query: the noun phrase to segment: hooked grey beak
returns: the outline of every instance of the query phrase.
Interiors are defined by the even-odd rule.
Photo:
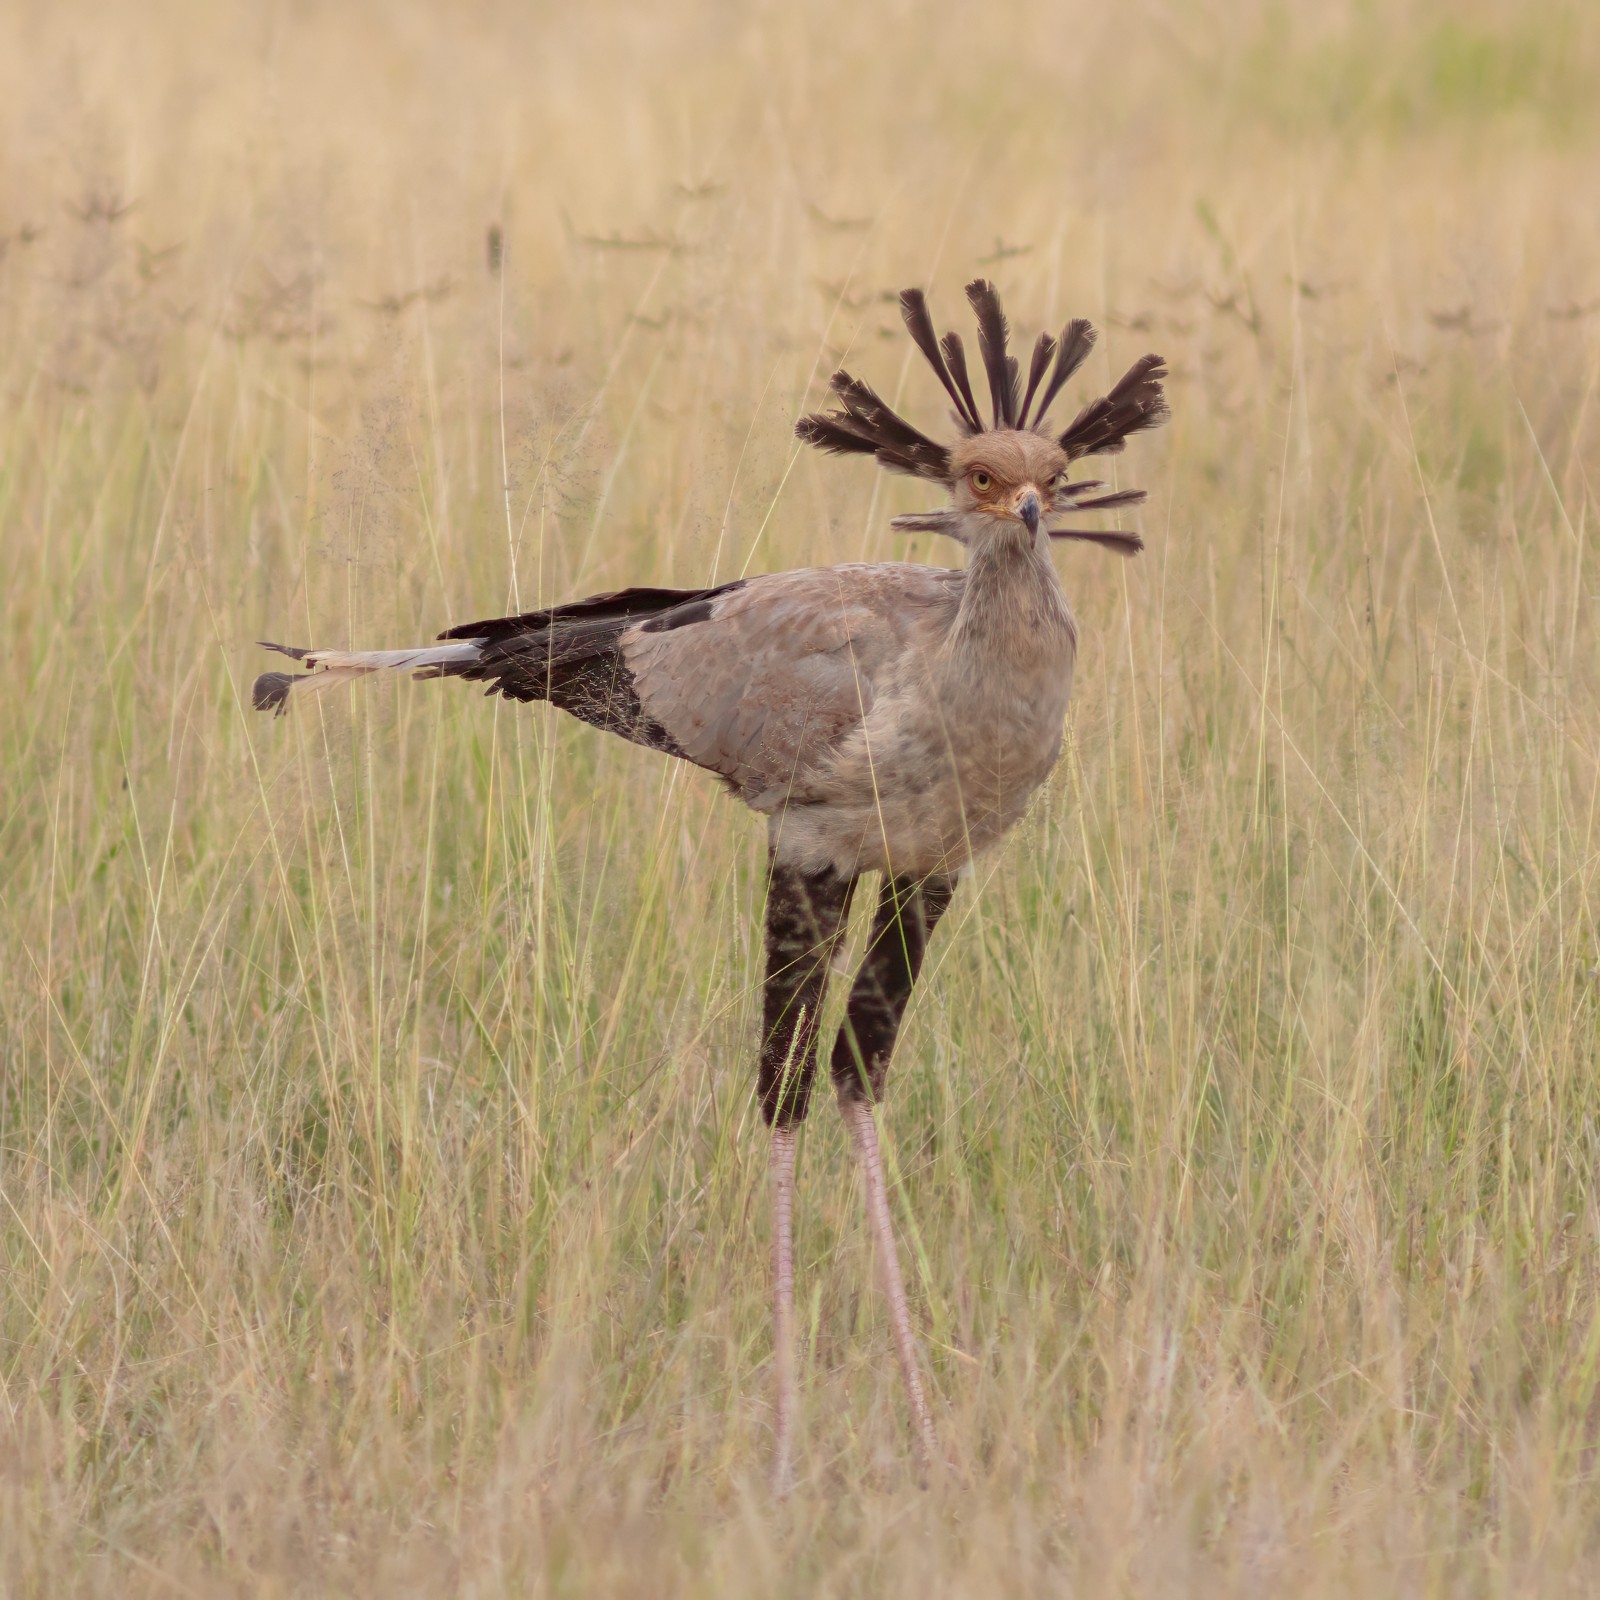
[[[1036,536],[1041,515],[1041,503],[1037,494],[1031,488],[1024,496],[1016,508],[1016,513],[1026,525],[1031,538]]]

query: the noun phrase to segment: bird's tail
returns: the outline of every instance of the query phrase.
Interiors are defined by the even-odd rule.
[[[409,649],[353,652],[306,649],[262,641],[263,647],[294,659],[310,670],[302,673],[265,672],[255,680],[251,701],[256,710],[284,714],[291,698],[324,692],[358,677],[381,671],[410,671],[420,678],[462,673],[481,659],[484,640],[467,639]]]

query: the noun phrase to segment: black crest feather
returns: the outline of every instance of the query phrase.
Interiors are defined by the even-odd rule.
[[[1074,498],[1070,503],[1070,509],[1075,512],[1081,510],[1102,510],[1125,507],[1144,503],[1148,497],[1146,490],[1128,489],[1089,498]]]
[[[908,288],[899,294],[903,319],[914,341],[929,363],[956,407],[959,418],[968,433],[981,432],[981,422],[975,411],[968,410],[968,399],[958,392],[941,352],[923,291],[918,288]]]
[[[1096,332],[1086,319],[1079,318],[1069,321],[1061,335],[1055,367],[1048,383],[1040,398],[1033,425],[1040,425],[1058,393],[1086,360],[1097,338]]]
[[[1056,348],[1056,340],[1049,333],[1040,333],[1031,359],[1028,381],[1018,414],[1017,423],[1018,428],[1026,427],[1028,414],[1035,393]]]
[[[1144,542],[1138,534],[1121,530],[1049,529],[1050,537],[1060,540],[1077,540],[1095,543],[1125,557],[1130,557],[1144,551]]]
[[[1167,371],[1163,358],[1153,353],[1139,359],[1106,395],[1088,403],[1058,439],[1070,460],[1093,454],[1120,453],[1128,435],[1160,425],[1169,415],[1162,386]]]
[[[980,417],[968,373],[963,342],[958,334],[952,331],[945,333],[940,342],[940,349],[946,360],[950,371],[965,400],[967,408],[975,419]],[[972,432],[983,432],[980,420]]]
[[[967,284],[965,292],[977,318],[979,350],[987,373],[991,396],[994,428],[1013,428],[1017,426],[1016,399],[1017,363],[1007,355],[1009,330],[997,290],[990,280],[979,278]]]
[[[1058,338],[1041,333],[1033,349],[1024,391],[1017,360],[1008,353],[1009,328],[995,284],[979,277],[965,287],[977,321],[978,346],[990,390],[992,429],[1043,429],[1044,418],[1059,392],[1081,367],[1096,341],[1095,331],[1084,318],[1069,321]],[[829,382],[840,408],[801,417],[794,430],[802,441],[834,454],[869,454],[887,469],[949,483],[952,452],[898,415],[868,384],[841,370]],[[1162,386],[1167,370],[1161,357],[1150,354],[1134,364],[1108,394],[1088,403],[1057,438],[1069,459],[1121,451],[1129,434],[1159,425],[1168,415]],[[953,403],[956,427],[967,437],[988,431],[974,393],[962,338],[954,330],[938,337],[922,289],[903,289],[898,300],[907,330]],[[1056,490],[1057,509],[1103,510],[1140,503],[1142,491],[1118,491],[1086,499],[1102,483],[1089,479]],[[1057,536],[1089,538],[1120,549],[1138,548],[1135,535],[1119,533],[1090,534],[1074,531]]]
[[[842,411],[814,414],[800,419],[795,430],[799,439],[832,453],[872,453],[884,467],[914,476],[945,480],[949,472],[949,450],[927,437],[892,410],[869,386],[842,370],[834,374],[829,384],[844,407]]]

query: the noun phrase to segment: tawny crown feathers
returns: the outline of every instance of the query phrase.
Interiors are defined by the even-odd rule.
[[[953,402],[955,423],[965,437],[1003,429],[1046,433],[1043,420],[1058,394],[1086,360],[1097,333],[1085,319],[1070,320],[1059,339],[1041,332],[1032,352],[1025,390],[1021,385],[1018,361],[1007,352],[1009,330],[995,285],[979,277],[965,287],[978,321],[978,346],[991,397],[991,419],[985,423],[975,397],[960,336],[953,331],[937,337],[922,289],[908,288],[899,295],[902,314],[911,336]],[[952,475],[951,451],[898,416],[869,385],[840,370],[829,382],[843,409],[805,416],[795,425],[798,438],[828,452],[872,454],[887,469],[948,484]],[[1135,363],[1106,395],[1089,402],[1055,439],[1069,459],[1121,452],[1129,434],[1159,426],[1169,415],[1161,385],[1168,372],[1162,357],[1150,353]]]

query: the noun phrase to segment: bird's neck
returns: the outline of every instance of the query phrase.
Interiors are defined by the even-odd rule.
[[[964,654],[976,652],[1000,663],[1039,670],[1063,659],[1070,665],[1077,637],[1071,612],[1047,550],[1042,550],[1019,528],[1014,536],[1007,530],[973,546],[959,610],[951,636],[952,647]]]

